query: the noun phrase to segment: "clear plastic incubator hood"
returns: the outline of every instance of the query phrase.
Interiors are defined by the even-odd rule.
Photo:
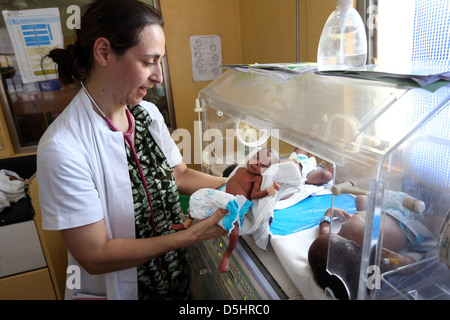
[[[328,75],[308,72],[289,81],[281,83],[260,74],[234,70],[229,70],[199,93],[202,119],[203,143],[203,169],[216,174],[229,164],[239,161],[239,155],[246,155],[249,149],[267,141],[270,136],[302,148],[314,155],[335,165],[333,182],[341,192],[359,193],[352,191],[355,187],[367,196],[367,206],[359,214],[365,214],[364,234],[357,261],[350,266],[345,263],[349,261],[343,254],[331,254],[338,251],[330,241],[328,251],[327,271],[344,283],[349,299],[450,299],[450,271],[445,262],[445,248],[439,248],[445,235],[450,206],[450,86],[444,86],[433,92],[420,88],[394,83]],[[398,253],[415,259],[403,266],[398,256],[385,256],[384,248],[404,246]],[[392,236],[392,221],[396,222],[402,233],[401,237]],[[245,135],[245,127],[256,129],[256,136]],[[333,229],[343,221],[331,220]],[[327,288],[328,296],[334,296],[333,288]],[[352,187],[348,190],[341,187],[342,182]]]

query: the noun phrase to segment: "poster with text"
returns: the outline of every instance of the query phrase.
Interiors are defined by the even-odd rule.
[[[50,59],[41,60],[54,48],[63,48],[63,39],[59,11],[57,8],[44,8],[42,9],[36,9],[13,11],[6,10],[2,11],[5,22],[14,50],[22,78],[23,83],[28,83],[38,81],[53,79],[57,77],[55,65]]]

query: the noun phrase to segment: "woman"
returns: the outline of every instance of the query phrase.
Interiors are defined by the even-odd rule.
[[[216,224],[226,212],[220,210],[213,216],[184,231],[175,233],[171,228],[172,223],[181,223],[181,213],[178,192],[189,195],[201,187],[218,187],[224,183],[223,178],[213,177],[187,168],[156,106],[142,100],[150,87],[162,81],[161,60],[165,54],[165,42],[162,16],[153,8],[135,0],[98,0],[90,4],[83,13],[75,44],[63,49],[52,50],[49,55],[58,65],[59,80],[64,84],[82,83],[81,90],[43,135],[38,147],[38,165],[37,176],[44,229],[60,230],[69,252],[69,265],[79,265],[81,269],[81,285],[66,293],[66,299],[80,293],[103,296],[109,299],[179,299],[188,297],[187,267],[182,247],[227,233]]]

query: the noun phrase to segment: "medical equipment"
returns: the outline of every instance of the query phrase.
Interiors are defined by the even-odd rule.
[[[331,14],[328,18],[322,31],[319,43],[317,56],[318,66],[319,70],[341,70],[364,67],[366,63],[367,55],[367,38],[364,24],[358,12],[354,9],[352,0],[338,0],[336,9]]]
[[[368,195],[369,193],[368,191],[359,189],[359,188],[354,185],[354,183],[350,182],[345,182],[343,183],[334,185],[331,190],[332,190],[333,195],[337,196],[346,193],[348,193],[356,195]]]
[[[229,135],[229,130],[236,130],[238,122],[244,122],[258,129],[265,129],[272,135],[267,142],[272,147],[287,145],[299,147],[324,160],[335,165],[335,184],[351,181],[368,194],[364,235],[359,273],[352,274],[351,280],[339,273],[343,270],[340,262],[333,257],[327,261],[327,270],[341,278],[344,284],[356,281],[356,289],[348,294],[350,299],[413,299],[425,296],[411,293],[411,287],[421,284],[412,276],[403,287],[391,280],[403,275],[404,269],[412,268],[414,275],[419,275],[425,283],[446,288],[441,284],[450,281],[450,271],[438,273],[428,272],[431,263],[440,263],[437,250],[443,224],[450,205],[450,144],[448,123],[450,118],[450,88],[445,86],[433,91],[411,86],[411,82],[376,81],[346,77],[330,76],[309,72],[285,83],[279,83],[262,75],[234,70],[229,70],[201,91],[198,98],[202,111],[202,132],[221,133],[224,140],[220,145],[203,141],[202,150],[206,148],[214,149],[234,142],[234,150],[219,150],[213,155],[226,154],[221,160],[233,158],[232,154],[247,152],[238,138]],[[317,224],[299,231],[291,230],[290,234],[276,235],[270,230],[270,252],[265,252],[256,246],[252,246],[252,254],[246,254],[244,258],[237,252],[232,255],[237,259],[244,259],[256,255],[259,261],[272,254],[286,272],[270,273],[270,278],[279,278],[277,273],[287,275],[303,298],[320,299],[333,296],[332,289],[322,290],[315,282],[307,260],[307,250],[318,234]],[[368,270],[383,269],[385,260],[381,253],[386,236],[384,227],[388,212],[395,212],[410,219],[413,226],[427,217],[434,221],[429,230],[434,237],[422,239],[420,245],[406,245],[403,252],[417,256],[417,263],[387,272],[371,274]],[[229,162],[209,158],[204,152],[203,171],[218,175]],[[402,193],[415,199],[412,205],[400,202],[391,207],[388,195]],[[337,196],[322,197],[325,209],[337,205]],[[332,230],[339,230],[342,221],[331,220]],[[218,281],[230,290],[232,280]],[[240,243],[253,241],[252,236],[246,236]],[[248,279],[253,277],[253,269],[244,275]],[[441,288],[444,295],[450,296],[450,291]],[[211,249],[213,256],[219,250]],[[279,152],[291,153],[292,149]],[[272,287],[282,288],[278,283]],[[275,211],[273,221],[278,218]]]

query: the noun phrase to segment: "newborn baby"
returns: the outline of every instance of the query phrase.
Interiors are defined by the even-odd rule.
[[[235,173],[227,182],[225,186],[226,191],[221,188],[218,191],[210,189],[200,189],[191,196],[191,213],[192,211],[192,203],[198,202],[199,205],[214,204],[218,206],[222,203],[228,204],[227,209],[231,209],[231,205],[236,204],[238,207],[228,227],[223,222],[223,227],[229,231],[229,244],[227,249],[219,266],[218,271],[222,273],[228,271],[229,260],[230,256],[236,245],[239,234],[239,222],[241,222],[245,213],[249,210],[252,203],[247,200],[252,200],[274,195],[280,188],[279,182],[275,182],[272,186],[264,190],[260,190],[262,179],[261,174],[269,168],[274,163],[279,163],[279,158],[278,154],[275,150],[268,148],[260,150],[252,157],[247,161],[247,168],[241,167]],[[190,214],[184,223],[172,225],[173,230],[180,230],[188,228],[192,222],[193,218]],[[215,210],[209,208],[204,210],[204,216],[195,218],[205,218],[211,215]],[[238,205],[234,199],[240,197]],[[245,197],[244,201],[240,201],[241,197]],[[229,220],[227,215],[223,220]]]

